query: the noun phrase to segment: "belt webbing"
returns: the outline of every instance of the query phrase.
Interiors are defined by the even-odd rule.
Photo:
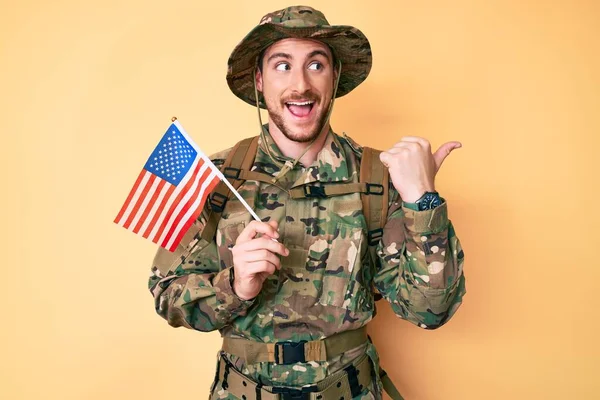
[[[404,399],[395,386],[392,381],[384,370],[380,369],[381,372],[380,377],[383,387],[384,391],[389,395],[392,400],[404,400]]]
[[[301,400],[339,400],[343,398],[349,400],[361,393],[364,389],[370,385],[372,379],[370,359],[367,355],[363,355],[355,362],[341,371],[329,376],[311,387],[300,389],[266,386],[261,386],[241,373],[221,355],[219,362],[219,379],[224,389],[237,398],[247,400],[284,400],[290,398]],[[300,391],[304,394],[299,395]]]
[[[314,361],[326,361],[334,357],[368,342],[366,328],[365,326],[356,330],[346,331],[329,337],[322,340],[308,341],[303,344],[305,362]],[[252,364],[258,362],[270,362],[283,363],[283,356],[285,349],[285,342],[273,343],[263,343],[241,338],[234,338],[224,337],[222,350],[228,353],[241,358],[248,364]],[[277,354],[280,359],[275,359]]]

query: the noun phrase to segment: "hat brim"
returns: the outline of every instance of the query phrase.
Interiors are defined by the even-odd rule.
[[[256,59],[262,51],[277,41],[288,38],[311,39],[320,41],[330,46],[335,53],[335,57],[342,63],[342,71],[339,81],[336,97],[340,97],[350,92],[366,79],[372,66],[372,56],[370,44],[365,35],[359,29],[349,26],[295,27],[288,27],[280,25],[267,23],[256,27],[236,46],[231,55],[228,62],[227,82],[233,93],[239,98],[252,105],[256,105],[253,74],[256,66]],[[263,98],[259,91],[259,104],[260,108],[266,108]]]

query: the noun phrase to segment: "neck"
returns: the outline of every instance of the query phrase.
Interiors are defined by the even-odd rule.
[[[269,132],[275,143],[284,156],[294,159],[294,160],[301,155],[303,156],[298,161],[304,166],[308,166],[314,163],[326,140],[330,128],[329,123],[325,125],[312,145],[303,155],[302,154],[311,143],[312,142],[298,142],[288,139],[271,120],[269,122]]]

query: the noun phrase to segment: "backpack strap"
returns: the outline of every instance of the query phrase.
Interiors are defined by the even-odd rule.
[[[383,187],[383,191],[378,191],[363,192],[361,196],[363,203],[363,212],[367,221],[368,237],[369,245],[372,246],[376,245],[382,235],[387,216],[389,196],[388,190],[389,182],[389,174],[388,170],[379,159],[380,151],[368,147],[364,147],[361,163],[360,172],[360,182],[369,185],[376,185],[369,182],[376,182]]]
[[[369,251],[374,262],[376,246],[382,235],[387,216],[389,193],[388,195],[389,176],[388,171],[379,159],[380,151],[364,146],[361,163],[359,183],[336,183],[317,185],[304,185],[290,190],[290,197],[295,199],[310,197],[326,197],[359,192],[363,203],[363,211],[367,224]],[[222,173],[229,181],[235,189],[239,188],[245,180],[253,180],[273,184],[272,176],[262,173],[251,171],[258,147],[258,136],[244,139],[236,144],[230,152],[221,168]],[[209,199],[210,209],[207,221],[200,236],[207,241],[212,241],[226,203],[232,194],[230,190],[224,182],[220,182],[210,195]]]
[[[241,171],[249,171],[253,164],[258,147],[258,136],[246,138],[237,143],[229,153],[224,163],[221,168],[221,171],[235,189],[237,190],[245,180],[240,177]],[[210,209],[207,221],[201,233],[201,237],[208,242],[212,241],[215,235],[217,227],[226,203],[229,197],[232,193],[225,183],[221,181],[212,192],[209,198]]]
[[[367,224],[369,252],[373,267],[375,267],[377,258],[376,252],[376,248],[383,234],[383,228],[386,222],[387,218],[389,195],[389,174],[388,170],[379,159],[379,154],[382,152],[368,147],[363,147],[363,151],[360,169],[360,182],[368,185],[375,181],[383,187],[383,193],[374,192],[361,194],[363,205],[363,213],[366,219]],[[375,300],[379,300],[383,297],[373,288],[375,295]]]
[[[386,189],[380,184],[366,182],[354,183],[342,183],[332,182],[328,183],[307,184],[296,187],[289,190],[290,198],[295,199],[317,197],[329,197],[353,193],[358,193],[371,195],[383,195]]]

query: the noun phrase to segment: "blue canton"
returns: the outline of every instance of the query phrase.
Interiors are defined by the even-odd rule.
[[[197,153],[173,123],[167,131],[151,155],[144,167],[148,171],[152,173],[174,185],[178,185],[191,167],[196,157]]]

